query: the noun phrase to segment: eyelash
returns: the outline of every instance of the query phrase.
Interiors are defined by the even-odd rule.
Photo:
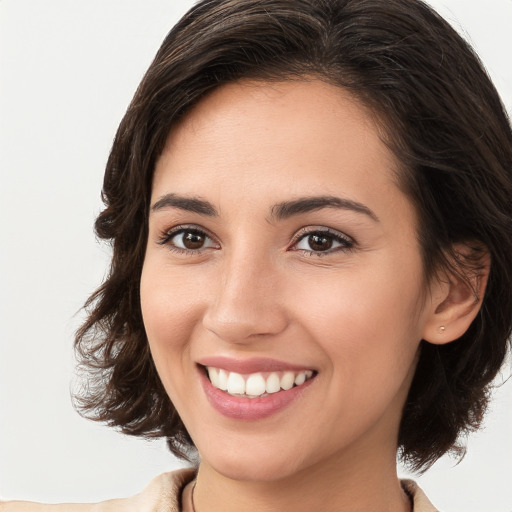
[[[304,249],[295,249],[309,256],[316,257],[324,257],[339,251],[346,252],[353,250],[355,247],[355,241],[350,237],[338,231],[328,228],[314,228],[308,227],[300,230],[294,237],[292,244],[292,248],[308,237],[316,235],[322,237],[326,237],[331,239],[340,244],[341,246],[323,251],[316,251]]]
[[[180,225],[169,230],[162,232],[157,242],[160,245],[167,245],[170,251],[180,254],[200,254],[207,248],[191,249],[181,248],[171,243],[171,240],[179,234],[188,233],[204,236],[216,243],[213,237],[203,229],[194,226]]]
[[[308,237],[316,235],[322,237],[327,237],[341,245],[332,249],[328,249],[324,251],[318,251],[303,249],[295,249],[311,257],[323,257],[340,251],[345,252],[352,251],[355,247],[355,241],[350,237],[338,231],[328,228],[314,228],[308,227],[300,230],[294,237],[290,247],[291,249]],[[168,245],[170,251],[180,254],[200,254],[211,247],[192,249],[187,249],[178,247],[170,241],[179,234],[188,233],[203,236],[211,240],[214,244],[218,244],[212,236],[204,229],[193,226],[180,225],[161,233],[157,242],[160,245]]]

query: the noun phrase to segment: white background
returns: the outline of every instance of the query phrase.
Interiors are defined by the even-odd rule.
[[[0,495],[4,498],[19,498],[43,501],[94,501],[137,493],[155,474],[181,466],[160,443],[128,438],[79,417],[70,406],[70,385],[73,374],[72,338],[82,316],[78,312],[85,299],[101,281],[108,263],[109,251],[97,243],[92,232],[93,221],[101,207],[99,195],[104,167],[114,133],[136,87],[166,33],[193,2],[170,0],[0,0],[0,274]],[[433,502],[444,512],[511,512],[512,504],[512,378],[495,393],[485,430],[469,438],[467,456],[456,468],[452,459],[443,460],[418,480]],[[508,109],[512,113],[512,0],[432,0],[432,4],[472,41],[493,78]]]

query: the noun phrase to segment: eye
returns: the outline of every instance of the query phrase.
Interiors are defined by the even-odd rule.
[[[187,227],[177,226],[177,227],[163,234],[158,243],[161,245],[169,245],[171,249],[180,252],[201,252],[201,250],[209,248],[218,248],[218,245],[210,236],[200,229],[193,227]]]
[[[354,241],[348,236],[336,231],[326,228],[322,229],[317,229],[299,233],[297,240],[293,247],[294,249],[319,254],[323,253],[325,254],[342,250],[351,250],[354,246]]]

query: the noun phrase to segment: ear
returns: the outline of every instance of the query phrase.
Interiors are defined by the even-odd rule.
[[[435,277],[430,286],[430,299],[426,310],[427,317],[423,327],[423,339],[434,344],[445,344],[457,339],[465,333],[480,310],[486,286],[490,268],[490,256],[488,250],[480,244],[468,243],[454,245],[449,258],[453,270],[449,273],[445,272]]]

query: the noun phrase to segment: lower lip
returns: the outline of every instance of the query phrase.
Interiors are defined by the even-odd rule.
[[[234,396],[214,387],[206,376],[202,368],[199,369],[202,387],[209,401],[213,408],[226,417],[241,420],[257,420],[265,418],[277,413],[285,408],[302,395],[309,387],[314,380],[314,377],[308,380],[300,386],[296,386],[288,390],[284,390],[258,398],[247,398]]]

